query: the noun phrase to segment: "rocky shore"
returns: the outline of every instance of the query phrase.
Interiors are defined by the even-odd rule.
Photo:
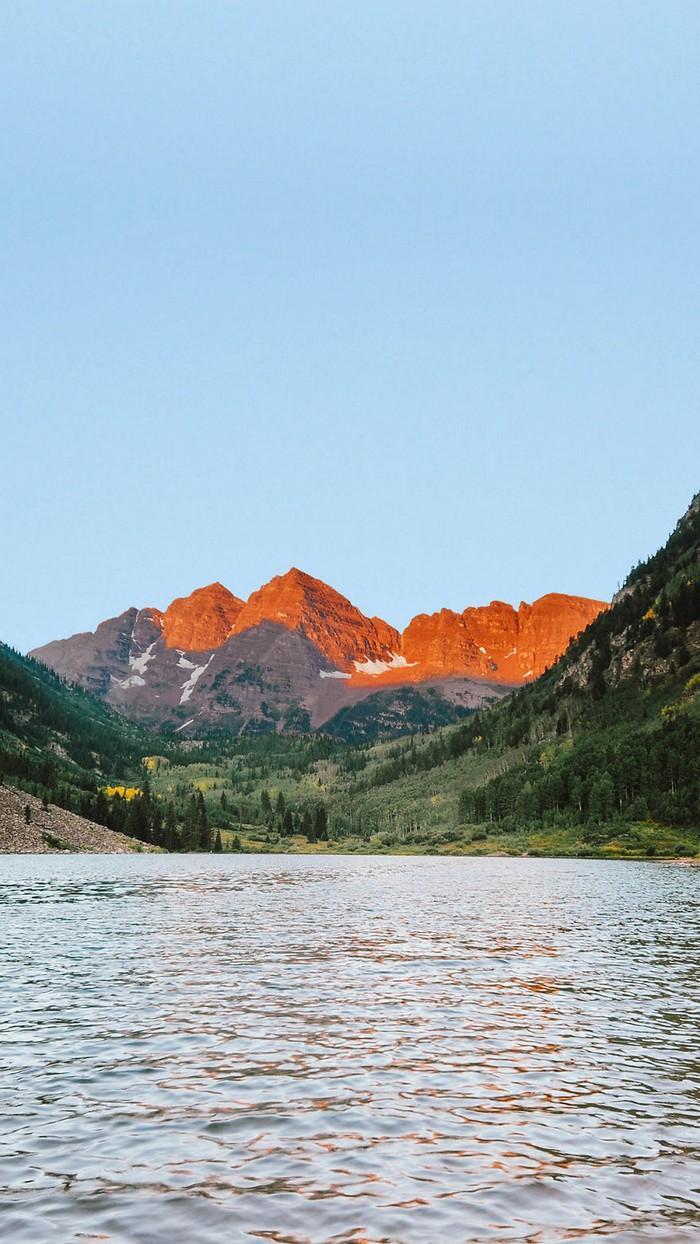
[[[119,854],[140,851],[152,851],[156,849],[53,805],[44,808],[40,800],[20,790],[0,785],[0,853],[60,853],[71,852]],[[29,807],[29,819],[27,822],[25,810]]]

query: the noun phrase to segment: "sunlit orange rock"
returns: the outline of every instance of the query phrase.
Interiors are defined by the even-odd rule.
[[[516,609],[500,601],[458,613],[448,610],[415,616],[402,635],[380,618],[368,617],[332,587],[295,568],[264,585],[245,603],[217,582],[174,601],[162,615],[156,608],[128,609],[90,631],[47,644],[32,654],[63,676],[102,697],[125,716],[152,726],[197,730],[211,726],[240,730],[247,722],[269,729],[315,729],[341,710],[385,688],[433,682],[448,701],[473,708],[500,697],[510,688],[534,680],[563,653],[569,641],[607,607],[604,602],[553,593]]]
[[[400,642],[399,632],[380,619],[367,617],[346,598],[323,582],[293,567],[285,574],[276,577],[253,593],[236,618],[232,634],[240,634],[267,620],[300,632],[313,642],[329,663],[329,669],[352,673],[356,664],[374,660],[385,661],[392,650],[398,653]]]
[[[522,683],[537,677],[563,653],[571,639],[587,626],[607,606],[605,602],[551,592],[530,604],[522,602],[517,610],[505,602],[493,601],[488,606],[467,608],[461,614],[446,609],[431,615],[422,614],[413,619],[403,634],[401,652],[408,664],[404,675],[418,681],[431,677],[465,676],[506,683]]]
[[[175,599],[162,616],[162,623],[165,642],[169,648],[177,648],[186,651],[202,651],[218,647],[224,643],[231,633],[235,622],[243,607],[243,602],[220,583],[216,582],[208,586],[195,590],[189,596]]]

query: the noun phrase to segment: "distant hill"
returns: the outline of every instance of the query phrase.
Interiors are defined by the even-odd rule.
[[[457,722],[478,708],[486,708],[498,702],[512,688],[490,683],[453,679],[425,685],[400,686],[377,692],[354,705],[343,708],[321,727],[324,734],[348,743],[371,742],[418,732],[423,732]]]

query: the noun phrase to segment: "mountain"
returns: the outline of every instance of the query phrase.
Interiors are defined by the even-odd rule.
[[[126,778],[142,780],[142,759],[154,739],[115,713],[106,704],[78,686],[66,684],[55,672],[0,643],[0,851],[72,849],[116,851],[136,849],[132,840],[107,831],[125,828],[128,819],[122,798],[110,804],[103,790],[112,783],[122,784]],[[26,806],[30,806],[30,822],[23,820]]]
[[[329,586],[293,567],[287,574],[276,577],[252,594],[236,620],[232,634],[239,634],[253,629],[264,622],[272,622],[303,635],[312,642],[332,669],[352,673],[360,665],[375,662],[391,662],[393,654],[399,652],[401,640],[398,632],[380,619],[366,617],[346,598]]]
[[[61,677],[38,662],[0,643],[0,773],[25,772],[33,778],[33,770],[48,760],[62,779],[79,787],[87,775],[103,774],[107,777],[124,774],[126,770],[139,765],[148,736],[136,727],[126,722],[96,697],[74,685],[67,685]],[[88,780],[94,787],[94,775]]]
[[[100,799],[106,823],[159,846],[206,849],[214,841],[232,850],[580,854],[612,858],[700,854],[700,496],[696,497],[661,551],[633,570],[610,608],[597,614],[537,680],[531,676],[499,700],[508,685],[456,677],[385,683],[383,674],[337,669],[341,662],[385,665],[392,679],[406,654],[383,642],[375,618],[363,659],[347,649],[349,603],[338,603],[334,622],[335,664],[321,650],[319,590],[297,581],[299,572],[275,594],[275,620],[263,617],[257,603],[251,626],[231,635],[217,649],[185,652],[167,644],[161,612],[132,610],[100,627],[88,644],[64,641],[74,666],[98,683],[106,670],[89,669],[96,655],[111,668],[105,677],[110,694],[148,696],[152,670],[177,671],[176,694],[206,689],[207,703],[226,693],[219,663],[232,648],[240,662],[229,719],[238,723],[239,738],[222,731],[157,739],[113,712],[103,699],[65,683],[54,672],[7,649],[0,648],[0,772],[22,790],[98,817]],[[455,628],[470,661],[473,641],[490,651],[495,665],[512,659],[511,646],[546,663],[548,643],[557,646],[557,596],[511,611],[507,605],[435,617],[447,635]],[[298,687],[305,683],[309,697],[341,690],[347,702],[326,718],[322,733],[305,734]],[[211,615],[220,632],[243,614],[214,584]],[[437,659],[423,648],[425,671],[450,669],[452,639],[442,640]],[[481,696],[488,707],[450,725],[450,712],[465,712],[470,696]],[[103,791],[118,780],[142,787],[129,799]],[[570,597],[564,631],[580,622]],[[250,723],[264,719],[277,728],[250,733]]]
[[[517,611],[510,605],[496,601],[485,607],[469,608],[460,614],[447,610],[431,615],[419,615],[412,620],[402,638],[402,652],[409,666],[422,674],[439,677],[468,675],[515,685],[537,677],[559,657],[572,637],[582,631],[595,616],[607,607],[604,602],[553,593],[541,597],[532,604],[521,602]]]
[[[235,623],[245,604],[221,584],[217,582],[197,590],[186,597],[175,599],[161,617],[156,610],[151,610],[151,617],[155,625],[160,625],[166,645],[170,648],[179,648],[189,651],[202,651],[214,649],[224,643],[231,634]]]
[[[487,712],[478,712],[467,721],[419,740],[404,741],[365,760],[366,771],[334,796],[331,819],[339,826],[373,827],[384,843],[430,843],[433,849],[625,856],[697,853],[700,849],[700,497],[698,493],[662,549],[632,571],[611,605],[571,642],[558,661],[535,682],[516,691]]]
[[[176,600],[163,612],[153,607],[133,608],[87,632],[41,646],[30,654],[64,677],[95,693],[126,717],[152,728],[191,733],[205,729],[237,733],[243,730],[303,731],[318,728],[343,713],[341,728],[354,738],[353,706],[382,690],[415,683],[433,689],[428,702],[419,696],[404,697],[400,712],[384,715],[403,730],[424,720],[434,725],[495,701],[516,686],[536,677],[562,652],[568,641],[606,607],[604,602],[553,593],[516,609],[499,601],[458,614],[447,610],[414,618],[402,634],[380,618],[367,616],[333,588],[295,568],[257,589],[245,603],[218,582]],[[369,720],[366,709],[360,715],[360,733]]]

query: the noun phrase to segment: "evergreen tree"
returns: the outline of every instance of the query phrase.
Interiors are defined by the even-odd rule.
[[[168,851],[176,851],[179,845],[178,838],[177,819],[173,802],[170,800],[166,810],[164,840],[164,845]]]
[[[202,792],[198,793],[196,808],[196,822],[197,848],[201,851],[211,851],[211,835],[206,808]]]
[[[223,847],[220,829],[217,828],[215,837],[214,841],[213,850],[216,853],[220,853],[223,851]]]
[[[317,840],[328,840],[327,815],[325,804],[319,804],[316,808],[314,818],[314,829]]]
[[[145,842],[151,842],[149,806],[142,795],[136,795],[129,803],[125,832],[132,837]]]
[[[151,813],[151,837],[154,844],[161,846],[165,845],[164,839],[163,816],[161,808],[157,802],[153,801]]]
[[[199,845],[199,829],[197,809],[197,801],[195,795],[191,794],[186,807],[183,824],[182,835],[182,849],[188,852],[197,850]]]

